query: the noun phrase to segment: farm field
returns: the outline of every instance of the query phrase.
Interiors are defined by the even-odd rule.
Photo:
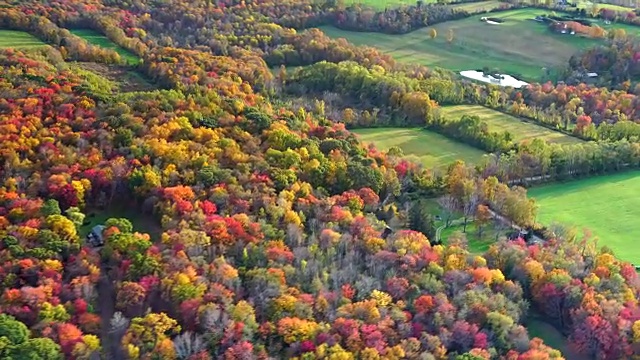
[[[620,6],[620,5],[601,3],[597,2],[596,4],[599,8],[603,8],[610,9],[618,11],[632,11],[635,9],[628,7]],[[578,8],[584,8],[589,9],[593,6],[594,2],[590,1],[577,1],[577,4]]]
[[[353,4],[360,4],[381,10],[389,7],[393,7],[415,5],[417,1],[411,0],[346,0],[344,3],[348,5]],[[471,12],[483,10],[489,10],[499,6],[500,2],[496,0],[489,0],[480,2],[466,3],[452,4],[451,6]],[[424,3],[435,3],[435,0],[425,0]]]
[[[73,29],[69,31],[73,34],[83,38],[88,42],[93,45],[99,46],[104,48],[111,49],[115,50],[122,58],[132,65],[138,64],[140,60],[136,55],[121,47],[114,43],[102,34],[93,30],[89,29]]]
[[[344,38],[355,44],[376,47],[400,61],[440,67],[456,71],[483,68],[497,69],[526,80],[538,80],[542,74],[541,68],[564,65],[576,51],[595,44],[597,40],[567,35],[555,35],[549,32],[545,26],[532,20],[536,15],[544,14],[545,10],[535,9],[520,9],[511,11],[496,13],[495,16],[506,20],[502,25],[491,25],[480,21],[480,15],[461,20],[446,22],[401,35],[394,35],[344,31],[330,26],[320,27],[329,37]],[[446,40],[449,29],[453,30],[453,40],[450,45]],[[435,39],[430,39],[429,32],[433,28],[438,33]]]
[[[400,147],[408,158],[419,162],[428,167],[444,167],[459,159],[472,163],[476,162],[483,156],[484,152],[465,144],[451,140],[439,134],[419,128],[371,128],[351,130],[366,144],[373,143],[380,151],[385,151],[394,146]]]
[[[634,245],[640,235],[640,224],[637,220],[640,215],[640,209],[637,195],[640,191],[640,172],[635,171],[619,174],[595,177],[570,182],[546,185],[529,189],[528,193],[530,197],[534,198],[539,206],[538,213],[538,222],[547,225],[558,223],[576,226],[579,231],[586,227],[599,239],[598,245],[610,247],[620,259],[638,264],[640,260],[640,247]]]
[[[467,11],[471,13],[481,11],[487,11],[492,9],[497,8],[502,4],[500,1],[494,0],[488,0],[490,1],[474,2],[466,3],[452,4],[451,6],[457,9],[463,10]]]
[[[406,5],[414,5],[416,1],[400,0],[345,0],[345,4],[349,5],[354,4],[360,4],[372,7],[376,9],[383,9],[386,7],[392,7]]]
[[[441,107],[441,112],[449,118],[458,119],[464,115],[477,115],[482,120],[487,122],[491,131],[508,131],[514,136],[514,140],[518,142],[525,140],[531,140],[535,138],[541,138],[551,143],[566,144],[581,142],[578,138],[556,131],[544,127],[533,123],[526,122],[513,116],[505,114],[495,110],[476,105],[460,105],[458,106],[451,106]]]
[[[10,48],[25,49],[37,47],[41,47],[46,45],[43,41],[26,32],[22,31],[8,30],[0,30],[0,48]]]

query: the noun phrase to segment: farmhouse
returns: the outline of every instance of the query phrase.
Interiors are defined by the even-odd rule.
[[[485,74],[484,72],[475,70],[468,70],[462,71],[459,74],[464,77],[483,82],[505,87],[509,87],[520,88],[529,85],[529,83],[519,80],[509,75],[505,74]]]
[[[89,233],[86,238],[87,243],[94,247],[98,247],[104,245],[103,230],[104,232],[105,226],[103,225],[97,225],[93,227]]]

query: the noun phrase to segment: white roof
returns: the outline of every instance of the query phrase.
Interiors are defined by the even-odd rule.
[[[519,80],[507,74],[498,74],[502,79],[494,77],[490,75],[486,75],[481,71],[469,70],[459,72],[460,75],[471,79],[493,84],[499,86],[519,88],[529,85],[529,83]]]

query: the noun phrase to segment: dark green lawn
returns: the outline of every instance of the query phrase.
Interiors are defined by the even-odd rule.
[[[149,215],[143,214],[135,208],[113,207],[112,208],[101,210],[93,210],[91,209],[85,210],[85,223],[79,228],[79,234],[83,239],[89,233],[94,226],[104,224],[108,218],[127,218],[133,225],[134,231],[143,233],[147,233],[154,239],[158,239],[162,232],[159,222]]]

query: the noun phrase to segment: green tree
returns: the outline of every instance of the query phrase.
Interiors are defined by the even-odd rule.
[[[117,228],[122,232],[125,233],[132,233],[133,231],[133,226],[130,220],[129,220],[125,218],[110,218],[106,220],[105,225],[107,228],[113,226]]]
[[[54,199],[49,199],[44,202],[44,203],[40,210],[41,214],[45,217],[49,216],[50,215],[59,215],[61,214],[61,210],[58,201]]]
[[[66,217],[72,221],[76,226],[78,228],[82,226],[85,218],[85,214],[82,213],[78,207],[71,207],[65,211]]]

